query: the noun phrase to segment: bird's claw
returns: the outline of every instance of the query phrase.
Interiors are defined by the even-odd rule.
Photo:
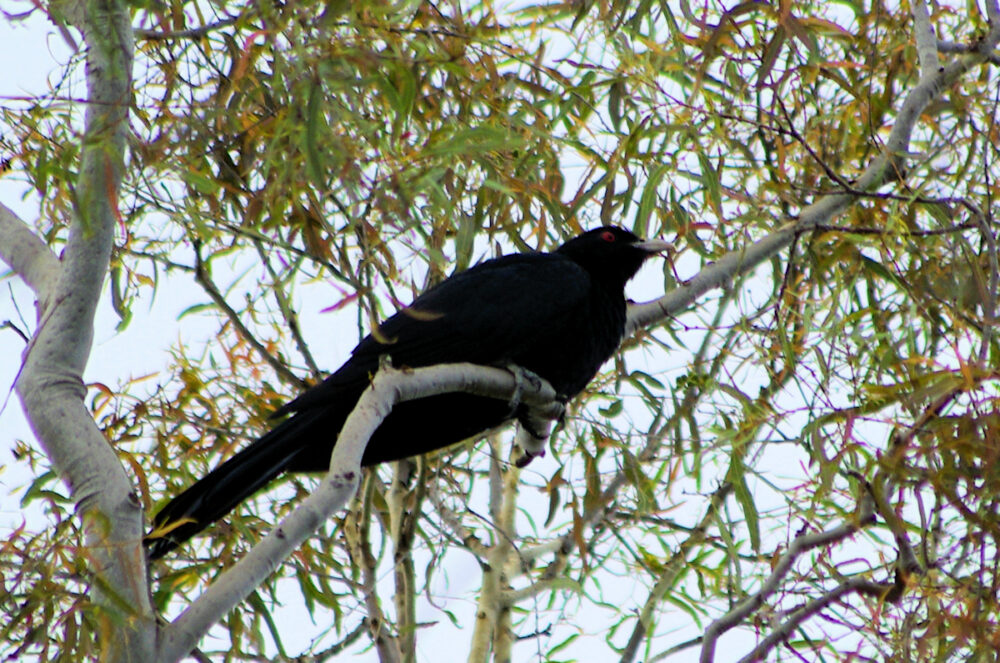
[[[515,387],[508,402],[510,409],[508,416],[513,417],[517,412],[521,405],[522,398],[527,384],[536,390],[540,389],[544,383],[543,379],[535,373],[518,365],[511,363],[507,363],[504,367],[513,375],[515,383]]]

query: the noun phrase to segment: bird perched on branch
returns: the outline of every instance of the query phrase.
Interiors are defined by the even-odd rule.
[[[154,531],[145,539],[151,559],[163,556],[226,514],[281,473],[327,471],[337,434],[378,368],[381,356],[389,355],[393,366],[416,368],[438,364],[464,362],[483,365],[520,367],[548,381],[564,403],[581,392],[622,341],[626,316],[624,287],[649,256],[670,248],[663,240],[642,240],[627,230],[608,226],[585,232],[551,252],[510,255],[486,261],[451,277],[420,295],[408,306],[385,321],[353,350],[352,355],[337,371],[278,410],[274,416],[287,418],[172,500],[154,518]],[[426,453],[484,433],[512,418],[524,422],[525,412],[507,402],[464,393],[448,393],[398,404],[369,440],[361,464],[367,466]]]

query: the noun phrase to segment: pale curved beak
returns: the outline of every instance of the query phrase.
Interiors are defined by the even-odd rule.
[[[669,252],[673,250],[673,245],[666,241],[658,239],[649,239],[639,242],[633,245],[650,254]]]

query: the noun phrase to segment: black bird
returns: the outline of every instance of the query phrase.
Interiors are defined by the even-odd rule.
[[[643,241],[629,231],[610,226],[591,230],[566,242],[554,252],[511,255],[489,260],[435,285],[380,325],[376,333],[366,336],[337,371],[278,410],[274,416],[292,415],[169,502],[154,518],[154,531],[145,539],[151,559],[159,558],[226,514],[282,472],[326,472],[337,435],[386,353],[394,366],[420,367],[454,362],[521,367],[547,380],[565,402],[580,393],[622,341],[626,316],[624,286],[650,255],[666,250],[669,245],[659,240]],[[450,393],[398,404],[369,440],[361,465],[367,466],[426,453],[480,434],[519,415],[508,402],[461,393]]]

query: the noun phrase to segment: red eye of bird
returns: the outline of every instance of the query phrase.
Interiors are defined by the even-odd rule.
[[[600,234],[600,238],[604,241],[608,242],[612,242],[616,241],[616,237],[614,233],[608,230],[606,230]]]

